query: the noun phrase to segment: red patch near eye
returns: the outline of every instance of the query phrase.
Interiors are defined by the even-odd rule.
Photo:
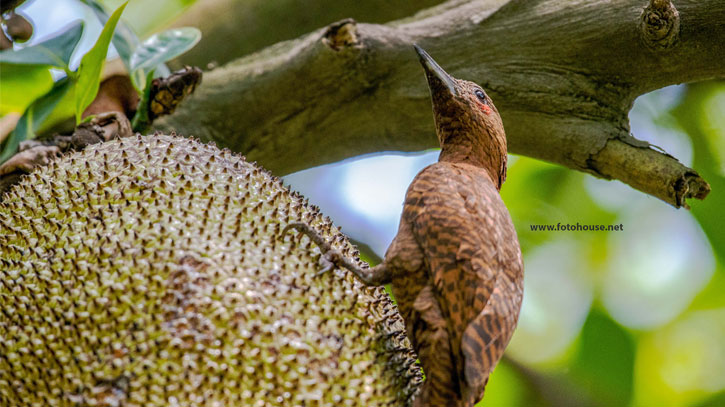
[[[477,103],[481,109],[485,114],[490,114],[491,112],[491,108],[486,104],[477,101]]]

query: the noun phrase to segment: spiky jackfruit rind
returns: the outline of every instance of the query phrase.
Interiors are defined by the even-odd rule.
[[[368,289],[343,269],[319,276],[319,249],[304,235],[279,236],[286,223],[303,221],[313,224],[347,256],[356,256],[355,250],[329,219],[270,174],[229,151],[174,136],[158,135],[123,139],[91,146],[30,174],[4,196],[0,212],[0,406],[291,406],[295,405],[366,406],[408,404],[422,377],[405,334],[403,321],[382,288]]]

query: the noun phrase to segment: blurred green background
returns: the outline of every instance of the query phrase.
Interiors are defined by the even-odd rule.
[[[725,406],[725,192],[725,81],[670,87],[640,97],[630,115],[633,134],[665,149],[699,172],[711,184],[712,192],[704,202],[691,202],[692,210],[678,210],[617,182],[610,182],[529,158],[512,156],[502,195],[512,215],[525,258],[525,297],[519,325],[504,360],[495,371],[486,390],[485,406]],[[395,233],[405,190],[415,173],[438,158],[436,150],[414,154],[392,154],[362,157],[286,176],[285,180],[303,193],[364,247],[370,259],[381,256]],[[365,21],[385,21],[368,10],[347,12],[344,7],[321,8],[326,2],[317,0],[313,8],[289,1],[309,11],[298,21],[283,14],[284,24],[259,25],[268,35],[260,35],[235,57],[351,15]],[[166,0],[149,9],[146,2],[132,2],[123,17],[142,37],[171,23],[173,16],[182,16],[186,23],[194,20],[193,0]],[[30,44],[51,34],[76,18],[86,18],[90,14],[74,0],[50,1],[29,1],[19,10],[35,22],[37,32]],[[581,224],[623,224],[624,231],[602,232],[531,231],[531,225],[560,223]],[[267,18],[275,18],[272,1],[238,1],[238,5]],[[215,56],[213,45],[203,44],[192,53],[194,59],[204,60],[203,49]],[[396,19],[438,1],[430,1],[405,8]],[[1,97],[8,98],[18,90],[4,89]],[[89,45],[97,34],[83,33]],[[112,9],[119,1],[107,1]]]
[[[660,145],[696,169],[711,184],[712,192],[704,202],[692,202],[692,211],[678,210],[616,182],[609,182],[523,157],[511,167],[502,195],[511,212],[525,256],[525,298],[520,323],[502,366],[494,373],[488,391],[487,406],[725,406],[725,214],[725,82],[697,84],[665,89],[640,97],[630,115],[634,134]],[[557,222],[624,225],[623,232],[531,232],[529,224]]]

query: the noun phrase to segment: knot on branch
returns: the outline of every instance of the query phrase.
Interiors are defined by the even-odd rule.
[[[640,26],[640,34],[643,41],[647,47],[653,50],[664,50],[670,48],[676,44],[679,38],[680,24],[679,13],[670,0],[650,0],[649,4],[643,11],[641,15]]]
[[[335,51],[338,51],[344,48],[357,45],[359,43],[357,33],[357,22],[353,19],[345,19],[328,26],[322,39],[325,44]]]

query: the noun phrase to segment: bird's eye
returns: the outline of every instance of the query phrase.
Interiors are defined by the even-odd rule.
[[[487,103],[486,96],[483,90],[478,89],[474,92],[475,94],[479,100],[485,103]]]

